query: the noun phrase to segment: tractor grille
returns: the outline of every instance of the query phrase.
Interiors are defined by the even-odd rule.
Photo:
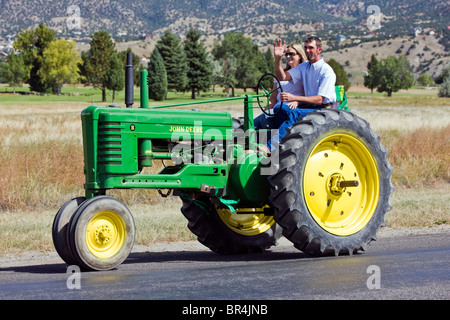
[[[98,164],[103,165],[122,165],[122,135],[121,137],[122,126],[120,122],[99,122],[98,127]]]

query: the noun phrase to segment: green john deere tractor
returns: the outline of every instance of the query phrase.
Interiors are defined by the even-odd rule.
[[[133,108],[133,92],[131,56],[128,56],[126,70],[126,107],[109,106],[105,107],[90,106],[81,112],[84,154],[85,195],[70,200],[61,207],[54,220],[52,234],[55,247],[61,258],[69,265],[77,265],[86,270],[107,270],[117,267],[127,258],[134,244],[135,226],[132,214],[126,206],[118,200],[105,194],[110,189],[152,188],[171,191],[182,200],[181,212],[188,219],[188,228],[195,234],[200,242],[215,252],[228,254],[262,252],[276,244],[278,238],[283,235],[302,251],[315,256],[349,254],[362,250],[374,239],[379,228],[384,225],[386,212],[390,209],[389,198],[393,188],[391,181],[392,168],[387,160],[387,151],[380,143],[379,137],[371,130],[368,122],[342,108],[346,101],[340,91],[343,102],[340,108],[320,110],[309,114],[297,122],[280,142],[277,150],[270,155],[262,155],[256,151],[258,144],[264,143],[268,133],[254,130],[253,109],[259,107],[264,111],[271,93],[259,82],[256,94],[213,101],[244,100],[244,118],[233,119],[229,113],[193,110],[176,110],[170,108],[190,105],[184,104],[148,107],[147,70],[141,71],[140,108]],[[165,166],[160,173],[146,173],[155,161],[164,161]]]

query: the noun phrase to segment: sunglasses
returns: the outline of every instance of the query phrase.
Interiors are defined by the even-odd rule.
[[[284,55],[287,57],[295,56],[297,53],[292,52],[288,52]]]

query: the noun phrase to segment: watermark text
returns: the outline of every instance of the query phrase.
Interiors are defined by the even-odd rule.
[[[67,288],[70,290],[79,289],[77,290],[81,289],[81,271],[79,267],[75,265],[70,265],[67,269],[66,273],[68,276],[66,283]]]
[[[366,284],[367,288],[371,290],[376,289],[381,289],[381,271],[379,266],[375,265],[370,265],[367,269],[366,273],[370,274],[369,278],[367,279]]]
[[[367,8],[366,13],[371,14],[367,19],[367,27],[370,31],[374,31],[377,30],[381,28],[381,11],[379,6],[375,5],[369,5]]]
[[[79,6],[75,5],[70,5],[67,9],[66,13],[70,16],[66,19],[66,24],[69,30],[74,30],[81,29],[81,11]]]

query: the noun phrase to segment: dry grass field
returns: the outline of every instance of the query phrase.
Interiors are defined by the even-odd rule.
[[[80,112],[90,103],[65,101],[45,103],[45,97],[40,101],[31,101],[2,103],[2,95],[0,97],[0,255],[20,253],[30,251],[52,251],[51,228],[54,216],[61,205],[73,197],[83,195],[84,180]],[[352,111],[369,121],[372,127],[381,137],[382,142],[389,150],[389,160],[394,168],[392,180],[396,188],[392,198],[393,210],[388,213],[387,224],[392,228],[430,227],[450,223],[450,207],[449,203],[450,185],[450,99],[437,98],[430,90],[401,92],[390,98],[380,95],[372,95],[366,90],[354,88],[349,96],[349,105]],[[145,245],[157,242],[194,239],[186,226],[186,221],[179,211],[181,203],[176,197],[162,202],[157,192],[128,190],[109,192],[128,204],[136,220],[137,234],[136,243]],[[225,110],[236,116],[242,115],[242,102],[232,102],[224,104],[200,105],[200,109]]]

